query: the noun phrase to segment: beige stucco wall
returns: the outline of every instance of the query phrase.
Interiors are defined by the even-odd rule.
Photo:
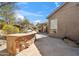
[[[49,25],[48,31],[49,29],[49,34],[54,37],[60,37],[61,38],[67,36],[71,38],[73,40],[79,40],[79,6],[76,6],[76,4],[79,4],[78,2],[70,2],[68,3],[59,10],[53,15],[52,16],[52,17],[49,17],[49,23],[48,27]],[[51,21],[53,17],[58,18],[57,19],[57,25],[58,29],[57,27],[57,32],[55,33],[52,32],[52,29],[50,29],[50,19]]]

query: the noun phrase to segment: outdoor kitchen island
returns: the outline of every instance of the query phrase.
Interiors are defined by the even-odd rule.
[[[33,43],[35,39],[35,35],[36,33],[37,32],[33,31],[28,33],[23,33],[11,34],[5,35],[7,40],[7,50],[10,56],[11,55],[15,55],[24,49],[28,48],[31,44],[32,43]]]

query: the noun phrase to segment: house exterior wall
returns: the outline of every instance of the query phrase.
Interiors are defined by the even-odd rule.
[[[79,39],[79,2],[68,2],[67,4],[63,6],[63,7],[50,17],[48,19],[48,28],[49,34],[50,36],[62,38],[66,36],[70,38],[75,41],[78,41]],[[50,23],[53,18],[56,18],[57,20],[57,30],[55,34],[51,28],[50,30]]]
[[[41,24],[40,31],[41,32],[47,32],[47,23],[45,24]]]

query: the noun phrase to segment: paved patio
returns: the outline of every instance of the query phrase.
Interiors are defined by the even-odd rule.
[[[62,40],[60,39],[49,37],[45,34],[37,34],[36,36],[37,40],[36,40],[35,44],[38,49],[43,56],[79,56],[79,48],[77,48],[70,46]]]

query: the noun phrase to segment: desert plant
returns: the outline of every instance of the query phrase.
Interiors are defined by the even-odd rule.
[[[6,24],[8,25],[4,25],[2,29],[5,33],[9,34],[14,33],[18,33],[19,32],[19,28],[15,27],[14,26],[9,24],[10,25]]]

